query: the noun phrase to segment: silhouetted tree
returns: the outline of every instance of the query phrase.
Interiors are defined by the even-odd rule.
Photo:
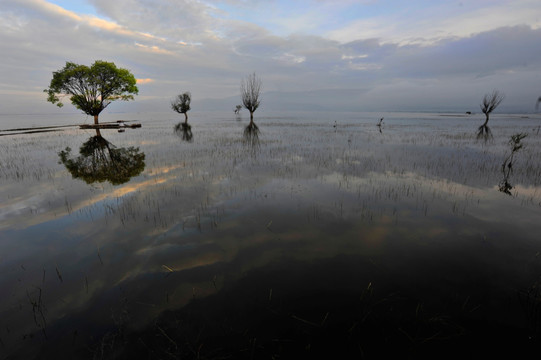
[[[239,114],[241,109],[242,109],[242,105],[236,105],[236,107],[234,111],[235,114]]]
[[[177,97],[171,103],[171,105],[172,109],[178,113],[186,115],[185,116],[185,123],[187,124],[188,120],[188,117],[187,112],[191,109],[190,105],[191,101],[191,96],[190,92],[184,92],[184,93],[177,95]]]
[[[250,113],[250,124],[253,124],[253,113],[256,111],[260,104],[260,98],[259,100],[262,84],[260,78],[258,78],[254,72],[241,81],[241,96],[242,102],[244,106]]]
[[[481,111],[485,114],[486,120],[483,126],[487,126],[489,120],[489,116],[491,112],[495,110],[504,99],[505,95],[496,90],[495,90],[490,94],[485,94],[482,102],[480,105]]]
[[[48,95],[47,101],[48,101],[62,108],[63,104],[58,96],[69,96],[72,104],[85,113],[94,117],[94,123],[98,125],[98,116],[112,101],[119,100],[134,100],[133,94],[138,94],[138,89],[136,85],[136,80],[129,70],[118,68],[114,63],[98,60],[90,67],[69,62],[67,62],[64,68],[53,73],[53,78],[50,83],[49,88],[44,90]]]
[[[64,165],[74,178],[80,178],[88,183],[108,181],[115,185],[121,184],[130,180],[134,176],[138,175],[144,170],[145,164],[145,154],[139,152],[139,148],[134,147],[122,148],[117,148],[101,136],[99,129],[96,129],[96,136],[89,138],[86,142],[82,144],[79,150],[80,155],[76,158],[70,158],[71,148],[67,147],[66,149],[59,152],[60,161]]]
[[[491,94],[485,94],[482,102],[480,105],[481,110],[485,115],[485,122],[478,128],[477,137],[478,141],[482,139],[486,142],[494,138],[488,125],[490,113],[496,109],[498,105],[502,102],[505,96],[495,89]]]

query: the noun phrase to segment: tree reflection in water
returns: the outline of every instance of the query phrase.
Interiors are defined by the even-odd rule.
[[[96,129],[96,135],[90,138],[82,144],[79,150],[80,155],[75,158],[70,158],[71,148],[67,147],[66,149],[59,152],[60,161],[71,174],[73,178],[79,178],[83,180],[87,183],[101,182],[108,181],[114,185],[122,184],[128,181],[134,176],[138,175],[145,169],[145,154],[141,152],[136,147],[118,148],[101,136],[100,131]]]
[[[490,128],[486,125],[482,125],[478,128],[477,135],[477,140],[484,140],[485,143],[489,141],[489,140],[493,140],[493,136]]]
[[[260,131],[258,127],[255,123],[251,122],[250,123],[250,124],[245,127],[243,135],[243,143],[254,151],[258,150],[260,147],[260,143],[259,139]]]
[[[182,140],[189,142],[193,141],[193,134],[191,129],[191,125],[190,125],[186,122],[181,122],[177,124],[176,124],[174,128],[175,133],[179,136],[180,136]]]

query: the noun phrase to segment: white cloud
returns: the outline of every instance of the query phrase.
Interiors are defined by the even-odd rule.
[[[172,41],[191,42],[200,41],[217,36],[214,28],[220,26],[220,20],[212,15],[215,11],[215,8],[197,0],[185,0],[181,1],[165,0],[144,1],[140,0],[89,0],[96,8],[98,13],[112,19],[120,25],[131,28],[135,31],[147,33],[166,38]]]
[[[302,56],[298,56],[293,54],[288,53],[284,53],[284,54],[277,56],[274,57],[274,59],[287,63],[296,64],[298,64],[302,63],[306,61],[306,57]]]

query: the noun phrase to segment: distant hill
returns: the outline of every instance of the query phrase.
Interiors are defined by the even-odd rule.
[[[355,89],[329,89],[327,90],[315,90],[303,92],[284,92],[274,91],[264,92],[261,96],[261,102],[260,111],[299,111],[360,112],[382,111],[387,112],[399,111],[422,112],[453,112],[464,113],[468,111],[479,113],[479,104],[484,93],[472,95],[465,93],[460,95],[459,99],[452,102],[443,94],[428,92],[422,95],[405,91],[391,90],[387,93],[381,90]],[[106,111],[111,113],[136,112],[146,113],[171,111],[170,107],[171,97],[146,99],[138,98],[129,102],[117,102]],[[203,99],[195,97],[192,102],[192,111],[234,111],[236,105],[241,103],[240,94],[222,98],[211,98]],[[514,97],[510,94],[495,113],[528,113],[535,112],[535,103],[536,97],[526,99]],[[60,112],[51,105],[43,108],[29,109],[35,112]],[[76,109],[70,108],[62,112],[69,112],[79,113]]]
[[[483,93],[473,96],[464,93],[461,99],[455,102],[449,102],[448,98],[440,94],[428,93],[418,99],[416,94],[398,92],[386,94],[360,89],[330,90],[316,90],[304,92],[282,92],[272,91],[263,93],[261,97],[261,110],[268,111],[328,111],[333,112],[344,111],[348,112],[367,111],[457,112],[464,112],[469,111],[476,113],[480,111],[479,106]],[[193,99],[194,108],[212,111],[229,110],[234,111],[235,105],[240,104],[240,94],[220,99]],[[512,99],[510,95],[495,112],[502,113],[519,113],[535,111],[535,99]]]
[[[266,92],[261,95],[261,104],[260,108],[269,111],[355,111],[366,111],[360,105],[360,101],[363,91],[359,90],[316,90],[305,92],[278,92],[276,91]],[[201,109],[213,111],[225,109],[234,109],[236,104],[240,104],[240,96],[237,95],[221,99],[203,99],[198,101],[194,99],[193,104]]]

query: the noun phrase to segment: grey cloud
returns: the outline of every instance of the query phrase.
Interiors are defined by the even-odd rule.
[[[464,39],[456,39],[443,41],[433,46],[428,47],[410,46],[397,48],[392,57],[384,60],[387,71],[395,76],[419,77],[424,78],[452,76],[458,75],[479,76],[486,76],[495,74],[500,71],[519,70],[529,67],[539,67],[541,63],[541,48],[538,43],[541,38],[541,29],[534,30],[526,26],[503,28],[483,33]]]
[[[541,49],[538,45],[541,34],[541,29],[534,30],[526,26],[502,28],[472,36],[464,39],[456,38],[443,40],[430,46],[415,45],[401,46],[394,44],[380,44],[377,39],[361,40],[345,44],[342,47],[345,61],[353,65],[352,69],[362,69],[362,65],[378,65],[373,67],[367,66],[368,70],[373,70],[381,80],[397,78],[406,79],[440,79],[459,76],[471,78],[490,76],[506,71],[521,71],[525,69],[538,69],[541,65]]]
[[[329,65],[332,66],[341,60],[342,51],[338,42],[330,41],[320,37],[295,35],[283,38],[269,35],[268,36],[256,38],[241,38],[234,42],[233,45],[239,56],[250,56],[257,60],[262,61],[276,60],[280,62],[274,66],[302,64],[302,68],[307,71],[318,69],[321,71],[328,70]]]
[[[290,104],[309,104],[325,97],[329,100],[327,105],[338,104],[345,109],[345,98],[351,109],[363,110],[379,108],[391,110],[454,107],[458,109],[478,107],[479,97],[495,88],[501,89],[507,96],[502,108],[531,110],[527,94],[539,90],[537,78],[541,68],[541,30],[524,27],[502,28],[465,38],[449,38],[429,46],[385,44],[379,39],[362,39],[344,44],[318,36],[298,34],[280,38],[254,23],[228,19],[211,6],[214,2],[181,1],[92,0],[96,7],[114,21],[102,27],[45,9],[30,1],[7,1],[0,12],[4,22],[0,25],[0,45],[3,56],[0,60],[0,92],[14,94],[2,97],[2,109],[25,103],[22,93],[35,92],[25,105],[35,111],[46,109],[57,111],[39,92],[49,84],[52,71],[59,69],[67,60],[88,64],[97,59],[112,61],[131,70],[139,78],[148,78],[154,81],[140,86],[140,98],[154,98],[167,111],[170,98],[180,91],[191,91],[195,101],[206,98],[227,98],[238,93],[241,78],[254,70],[262,77],[265,91],[271,94],[264,107],[272,110],[273,102],[282,99],[275,91],[284,92]],[[132,103],[115,105],[114,110],[140,107]],[[157,36],[147,36],[141,33],[147,32]],[[144,108],[145,101],[136,100]]]
[[[379,39],[364,39],[344,44],[341,48],[344,52],[345,55],[349,55],[355,57],[364,56],[371,61],[382,61],[386,58],[395,54],[399,46],[396,44],[390,44],[388,43],[382,44]]]

